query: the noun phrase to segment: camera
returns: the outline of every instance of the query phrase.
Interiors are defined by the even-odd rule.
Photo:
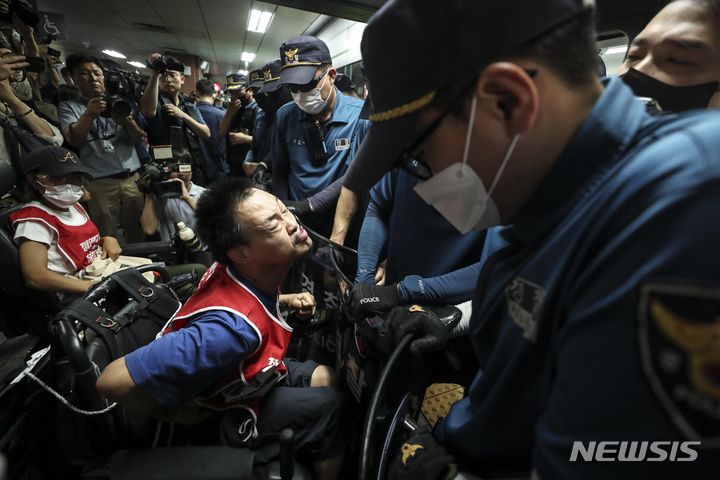
[[[44,59],[41,57],[27,56],[25,60],[29,65],[23,69],[27,72],[41,73],[45,71],[46,64]]]
[[[62,53],[60,51],[48,46],[47,49],[47,54],[59,60],[61,59],[61,57]]]
[[[175,172],[180,173],[188,173],[192,172],[192,167],[190,163],[185,161],[185,157],[181,157],[179,161],[174,158],[171,146],[154,146],[150,148],[153,160],[142,167],[140,177],[137,181],[138,189],[143,193],[149,193],[153,195],[157,198],[179,198],[182,194],[182,186],[179,182],[170,180],[170,175]]]
[[[129,99],[127,98],[126,91],[121,73],[117,71],[108,71],[105,80],[105,100],[107,104],[107,108],[101,115],[107,118],[111,117],[114,112],[120,116],[125,117],[132,113],[132,106]]]
[[[156,71],[161,74],[166,72],[167,70],[167,64],[165,60],[165,57],[161,57],[157,59],[152,63],[148,62],[146,62],[147,67],[149,68]]]

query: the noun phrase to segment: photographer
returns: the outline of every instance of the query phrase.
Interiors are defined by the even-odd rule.
[[[179,172],[177,166],[191,164],[192,160],[188,153],[184,152],[175,155],[170,166],[172,173],[170,173],[168,182],[177,182],[182,188],[180,196],[172,198],[164,197],[157,198],[150,184],[145,194],[145,204],[140,220],[144,233],[149,236],[159,232],[162,241],[171,240],[175,232],[177,222],[184,222],[187,227],[195,230],[195,217],[196,201],[205,190],[205,188],[194,184],[192,180],[192,172]],[[142,178],[140,184],[144,184]]]
[[[248,79],[245,75],[233,74],[227,86],[231,96],[231,101],[219,128],[219,135],[227,139],[227,158],[231,176],[245,176],[243,165],[253,142],[254,129],[257,115],[259,110],[257,103],[254,99],[253,92],[248,85]]]
[[[213,105],[217,95],[214,84],[209,79],[202,79],[197,81],[196,85],[197,99],[197,108],[211,131],[211,140],[204,141],[209,155],[208,174],[206,180],[211,183],[222,178],[229,170],[226,158],[226,150],[225,139],[219,133],[219,125],[224,117],[225,111]]]
[[[58,106],[63,134],[68,143],[79,150],[81,162],[94,178],[86,187],[91,196],[88,202],[91,217],[103,236],[116,236],[119,223],[122,227],[127,242],[142,242],[144,238],[139,220],[142,210],[143,197],[136,184],[140,164],[135,145],[143,139],[144,133],[134,120],[131,115],[123,116],[114,111],[109,111],[105,93],[105,74],[98,59],[84,54],[73,54],[67,57],[66,63],[72,77],[81,94],[81,99],[64,101]]]
[[[183,64],[173,57],[163,57],[158,52],[149,56],[148,63],[153,70],[141,100],[140,110],[147,123],[149,145],[171,145],[175,148],[190,151],[197,183],[206,184],[206,170],[211,164],[201,140],[211,140],[211,133],[202,116],[195,106],[189,103],[180,90],[185,81]]]

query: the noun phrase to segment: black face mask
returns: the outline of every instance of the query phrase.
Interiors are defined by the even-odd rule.
[[[269,94],[265,93],[259,93],[255,99],[259,106],[265,113],[265,115],[271,118],[276,114],[277,110],[288,102],[292,101],[292,97],[289,92],[285,87],[282,87],[277,90]]]
[[[648,97],[656,100],[664,112],[680,112],[695,109],[706,109],[712,97],[718,89],[720,82],[716,81],[690,86],[675,86],[664,83],[637,70],[630,68],[621,78],[633,91],[638,97]]]

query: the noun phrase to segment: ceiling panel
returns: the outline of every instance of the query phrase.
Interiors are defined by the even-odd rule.
[[[66,54],[78,51],[84,51],[97,54],[100,49],[112,49],[122,52],[131,60],[144,60],[151,53],[161,48],[184,50],[210,62],[212,70],[223,73],[245,67],[239,59],[243,50],[256,53],[256,60],[247,67],[251,69],[261,67],[267,62],[277,58],[279,45],[286,40],[305,31],[319,14],[252,0],[122,0],[118,2],[113,0],[36,0],[41,10],[60,12],[64,14],[68,31],[68,39],[58,42]],[[263,34],[246,31],[250,8],[273,11],[275,15],[267,33]],[[148,24],[167,29],[169,33],[164,33],[138,28],[137,23]]]

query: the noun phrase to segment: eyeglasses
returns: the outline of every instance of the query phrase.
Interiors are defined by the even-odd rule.
[[[87,185],[89,181],[89,177],[87,175],[80,173],[73,173],[63,176],[53,176],[46,174],[35,174],[34,177],[38,180],[42,182],[50,181],[54,184],[60,185],[67,184],[71,184],[79,186],[83,186]]]
[[[168,70],[161,74],[162,76],[176,78],[181,76],[181,73],[179,72]]]
[[[308,92],[315,88],[322,79],[328,73],[329,69],[326,69],[320,76],[314,79],[308,83],[304,85],[288,84],[286,86],[288,90],[292,93],[303,92]]]
[[[432,170],[428,164],[418,157],[415,153],[419,148],[439,127],[448,114],[454,109],[456,104],[477,81],[473,80],[457,95],[441,113],[439,116],[434,119],[416,139],[413,143],[403,149],[396,165],[411,175],[421,180],[427,180],[433,176]]]
[[[402,150],[395,165],[404,170],[411,175],[421,180],[427,180],[433,176],[433,172],[429,165],[420,158],[415,153],[426,140],[436,131],[447,116],[455,107],[456,103],[477,83],[477,78],[473,78],[461,91],[446,107],[439,116],[434,119],[417,138],[414,142]],[[538,70],[531,70],[525,69],[526,73],[533,79],[538,74]]]

